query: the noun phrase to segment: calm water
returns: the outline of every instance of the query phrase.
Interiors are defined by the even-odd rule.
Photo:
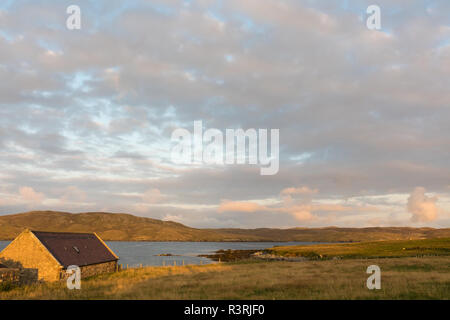
[[[173,265],[175,261],[178,266],[183,263],[188,264],[213,263],[210,259],[198,257],[201,254],[211,254],[220,249],[249,250],[253,249],[258,250],[283,245],[306,245],[315,244],[312,242],[124,242],[108,241],[107,244],[120,258],[119,263],[124,266],[129,265],[129,267],[136,266],[140,264],[147,265],[159,266],[164,264],[169,265]],[[0,251],[4,249],[9,243],[9,241],[0,241]],[[174,256],[157,256],[160,254],[171,254]]]

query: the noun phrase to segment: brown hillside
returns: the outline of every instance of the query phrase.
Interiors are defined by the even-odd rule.
[[[83,213],[75,214],[63,212],[43,211],[37,211],[18,214],[0,216],[0,239],[12,239],[17,235],[25,228],[46,231],[73,232],[97,232],[104,240],[138,241],[142,240],[167,241],[195,241],[218,240],[222,239],[215,232],[190,228],[178,223],[134,216],[129,214],[118,213],[118,214],[95,212]]]
[[[312,241],[325,242],[348,241],[389,240],[436,238],[441,237],[450,237],[450,229],[391,227],[367,228],[339,228],[335,227],[317,228],[272,229],[268,228],[252,229],[201,229],[191,228],[179,223],[135,216],[128,214],[116,213],[91,212],[74,214],[65,212],[43,211],[35,211],[24,213],[0,216],[0,239],[5,240],[13,239],[25,228],[44,231],[75,232],[97,232],[104,240],[133,241]]]

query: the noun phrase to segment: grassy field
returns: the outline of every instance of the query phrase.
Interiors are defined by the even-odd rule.
[[[450,255],[450,238],[440,238],[436,239],[412,240],[386,241],[379,241],[355,243],[333,244],[323,244],[307,246],[294,246],[276,247],[265,251],[269,253],[276,255],[287,257],[305,257],[313,259],[342,258],[372,258],[395,257],[408,257],[427,256]]]
[[[450,256],[438,256],[436,257],[409,258],[360,259],[326,260],[298,262],[276,261],[271,262],[253,261],[197,266],[163,267],[148,267],[140,269],[131,269],[113,274],[99,276],[83,280],[81,290],[68,290],[64,283],[40,284],[17,288],[4,292],[0,292],[0,299],[450,299]],[[367,266],[377,264],[381,269],[381,290],[370,290],[366,289]]]
[[[450,299],[450,239],[430,239],[428,240],[394,241],[383,241],[362,243],[285,247],[278,247],[269,251],[279,255],[292,256],[307,256],[313,259],[298,262],[286,261],[269,261],[250,259],[232,263],[222,263],[198,266],[200,265],[161,267],[149,267],[125,270],[117,273],[102,275],[83,280],[81,290],[68,290],[64,283],[42,283],[0,291],[0,299]],[[369,276],[366,272],[369,265],[378,265],[381,270],[381,290],[367,290],[366,281]],[[339,256],[343,259],[331,259]]]

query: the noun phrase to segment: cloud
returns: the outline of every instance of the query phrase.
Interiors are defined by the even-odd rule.
[[[288,214],[295,218],[298,221],[304,222],[318,219],[317,215],[313,214],[313,212],[341,212],[350,211],[352,208],[340,205],[330,204],[319,204],[315,203],[299,204],[283,203],[277,206],[273,206],[263,205],[253,202],[224,201],[219,206],[217,210],[219,213],[228,212],[253,213],[269,212],[275,214]]]
[[[129,6],[116,1],[86,2],[83,6],[83,28],[75,33],[64,29],[64,4],[56,5],[48,1],[15,1],[2,9],[0,20],[0,126],[1,166],[0,214],[28,210],[28,204],[17,191],[25,185],[35,189],[24,193],[37,206],[54,209],[53,204],[72,210],[100,210],[104,208],[150,216],[181,215],[192,225],[229,226],[296,226],[298,222],[325,224],[324,216],[336,215],[335,224],[360,226],[377,220],[389,223],[390,214],[404,224],[412,223],[404,204],[412,188],[420,184],[440,194],[440,206],[450,208],[443,198],[449,195],[450,167],[449,141],[450,91],[442,89],[450,87],[450,55],[448,19],[450,1],[436,1],[431,6],[420,0],[410,0],[415,4],[399,10],[399,1],[380,0],[381,10],[391,18],[383,20],[383,31],[370,32],[365,25],[365,4],[351,0],[347,6],[332,5],[326,0],[247,1],[229,0],[217,5],[212,1],[138,1]],[[172,129],[180,127],[192,129],[193,120],[202,120],[207,128],[280,128],[280,171],[276,176],[263,178],[250,166],[240,165],[217,167],[177,167],[170,162],[170,140]],[[401,203],[384,203],[381,212],[368,208],[369,197],[390,196],[401,194]],[[191,210],[173,213],[168,207],[154,208],[166,199],[179,206],[214,206],[194,215]],[[439,213],[432,226],[449,226]],[[364,195],[356,206],[345,200]],[[159,30],[149,38],[147,30]]]
[[[311,213],[311,208],[305,207],[307,208],[299,207],[293,207],[288,209],[289,214],[290,214],[298,221],[307,221],[315,219],[315,218],[318,218]]]
[[[217,211],[220,213],[225,212],[240,212],[251,213],[261,211],[265,211],[269,209],[266,207],[253,202],[249,202],[229,201],[223,201],[219,206]]]
[[[164,197],[161,193],[159,189],[155,188],[154,188],[146,191],[142,196],[142,201],[147,204],[154,204],[160,202],[163,198]]]
[[[318,193],[318,189],[310,189],[309,187],[303,186],[304,187],[294,188],[288,188],[284,189],[281,191],[281,195],[311,195],[316,194]]]
[[[430,222],[436,220],[438,217],[438,208],[436,204],[439,198],[435,197],[429,197],[425,195],[426,190],[422,187],[416,187],[413,191],[408,199],[407,208],[408,212],[412,213],[411,221],[416,222]]]
[[[87,199],[87,195],[84,191],[79,188],[75,186],[69,186],[63,190],[63,194],[61,198],[62,203],[73,202],[82,202],[86,200]]]
[[[44,194],[42,193],[36,192],[33,188],[29,187],[23,187],[19,189],[19,193],[22,199],[23,200],[31,204],[40,204],[45,198]]]
[[[288,214],[295,218],[296,221],[305,222],[319,220],[326,220],[330,217],[321,218],[317,213],[332,213],[357,211],[361,212],[368,211],[375,211],[376,207],[354,206],[346,206],[342,204],[315,202],[309,197],[297,199],[293,199],[289,196],[292,194],[308,195],[317,193],[317,190],[310,189],[309,187],[304,186],[297,188],[292,187],[284,189],[280,192],[280,199],[271,205],[264,205],[256,202],[248,201],[222,201],[217,210],[219,213],[228,212],[255,213],[269,212],[275,214]]]
[[[183,217],[180,215],[174,215],[168,214],[164,216],[161,220],[166,221],[172,221],[180,223],[183,223]]]

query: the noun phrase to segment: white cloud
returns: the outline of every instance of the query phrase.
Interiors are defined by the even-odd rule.
[[[145,203],[150,204],[154,204],[160,202],[164,197],[158,188],[154,188],[146,191],[142,196],[142,201]]]
[[[414,222],[430,222],[436,220],[438,216],[438,209],[437,205],[438,197],[429,197],[425,195],[426,190],[422,187],[416,187],[413,191],[408,199],[407,207],[408,211],[412,214],[411,219]]]
[[[405,224],[410,223],[408,213],[404,210],[405,200],[385,200],[379,206],[371,196],[388,197],[395,194],[404,195],[417,185],[425,185],[440,195],[440,207],[450,208],[441,195],[449,192],[450,170],[449,146],[450,90],[450,58],[448,17],[450,1],[436,1],[429,16],[422,5],[412,5],[395,13],[395,24],[389,26],[389,18],[382,21],[390,33],[370,32],[359,17],[365,14],[323,1],[230,0],[216,6],[214,1],[160,1],[151,6],[125,6],[115,1],[97,1],[95,7],[87,3],[83,29],[78,32],[55,32],[54,25],[60,25],[63,6],[37,1],[15,3],[14,8],[0,11],[0,135],[2,179],[0,214],[22,211],[30,206],[69,205],[73,208],[112,209],[147,215],[155,214],[155,206],[166,199],[179,208],[189,208],[181,214],[193,225],[234,223],[246,227],[302,222],[327,223],[322,216],[335,214],[334,223],[359,225],[378,217],[389,224],[389,215]],[[218,168],[177,167],[170,163],[169,135],[174,127],[187,126],[202,118],[206,126],[218,128],[280,128],[280,172],[268,181],[248,166],[226,166]],[[436,203],[427,198],[414,207],[414,219],[432,219]],[[265,208],[256,215],[220,212],[206,206],[216,206],[223,199],[230,199],[220,208],[249,211]],[[383,11],[392,8],[392,0],[379,0]],[[432,225],[446,225],[439,211]],[[160,206],[159,217],[173,213],[170,208]],[[200,215],[190,215],[195,208],[205,208]],[[26,199],[16,191],[23,186],[31,186],[22,192]],[[371,201],[383,210],[374,212]],[[348,203],[347,198],[365,196]],[[324,206],[335,204],[347,209]]]

